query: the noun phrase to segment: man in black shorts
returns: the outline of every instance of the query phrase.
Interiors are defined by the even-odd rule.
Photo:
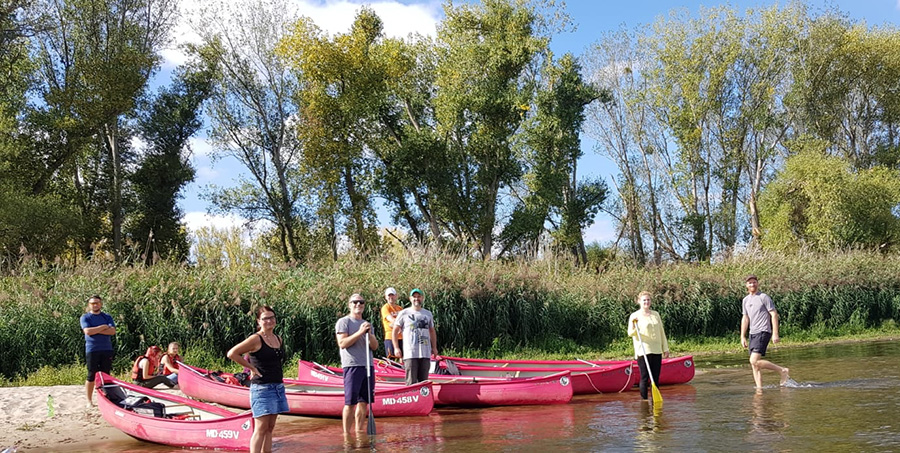
[[[779,331],[779,317],[772,300],[767,294],[758,292],[758,278],[754,275],[750,275],[744,280],[748,293],[742,302],[741,341],[742,347],[749,349],[751,365],[756,388],[761,390],[762,386],[761,370],[766,369],[779,372],[781,377],[780,384],[785,385],[789,379],[788,368],[779,366],[761,358],[765,356],[769,341],[776,343],[780,342]],[[749,345],[746,337],[749,328]]]
[[[116,332],[115,324],[112,317],[102,311],[102,298],[98,295],[93,295],[88,300],[87,312],[80,319],[80,324],[85,336],[86,349],[87,379],[85,385],[88,407],[93,406],[92,399],[94,388],[95,373],[99,371],[110,373],[114,351],[112,345],[111,338]]]

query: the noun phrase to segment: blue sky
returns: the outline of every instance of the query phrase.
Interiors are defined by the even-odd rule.
[[[787,2],[741,0],[728,2],[643,0],[621,1],[586,0],[569,0],[565,8],[577,27],[574,31],[553,36],[550,47],[558,55],[569,52],[579,56],[604,33],[624,27],[629,29],[646,25],[675,8],[685,8],[693,15],[702,7],[711,7],[727,4],[741,11],[749,8],[783,4]],[[444,15],[440,1],[381,1],[375,2],[341,1],[290,0],[295,4],[300,14],[311,17],[318,26],[331,33],[339,33],[348,30],[357,11],[364,4],[371,6],[382,19],[387,35],[403,37],[412,32],[434,35],[436,26]],[[197,171],[197,177],[183,192],[184,197],[179,203],[185,215],[185,222],[191,230],[204,226],[213,225],[218,227],[244,224],[243,220],[234,216],[207,215],[208,204],[200,196],[204,187],[210,184],[227,187],[235,184],[236,176],[242,172],[240,165],[229,158],[213,162],[210,158],[211,148],[202,135],[192,140],[192,161]],[[900,0],[845,0],[831,1],[811,0],[806,2],[814,11],[827,6],[834,6],[854,19],[865,21],[869,25],[900,24]],[[583,140],[585,156],[579,166],[582,176],[603,177],[609,181],[615,176],[616,168],[596,153],[590,140]],[[604,244],[615,239],[614,225],[608,216],[602,213],[597,216],[594,224],[584,232],[586,242],[598,241]],[[162,84],[174,66],[183,61],[183,55],[173,49],[163,53],[165,63],[156,83]],[[178,28],[176,42],[193,41],[195,36],[186,24]],[[382,226],[391,226],[381,200],[375,200]],[[188,18],[195,3],[189,0],[182,0]]]

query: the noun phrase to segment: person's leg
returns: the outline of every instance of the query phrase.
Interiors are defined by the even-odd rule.
[[[254,431],[251,438],[250,445],[251,453],[262,453],[266,451],[265,449],[266,433],[270,433],[273,428],[276,415],[264,415],[254,419],[255,423]]]
[[[88,403],[88,407],[93,406],[92,398],[95,387],[95,378],[96,372],[100,370],[98,366],[99,358],[95,353],[86,353],[86,361],[87,373],[85,385],[86,396]]]
[[[417,373],[417,382],[421,382],[429,379],[429,375],[430,367],[431,363],[430,358],[423,358],[421,359],[417,359],[419,363]]]
[[[390,339],[384,339],[385,354],[388,359],[392,359],[396,358],[395,352],[393,348],[393,341]]]
[[[646,363],[643,356],[637,358],[639,369],[640,374],[639,387],[640,396],[642,400],[647,400],[648,396],[647,390],[649,386],[649,371],[647,368]]]
[[[404,367],[405,371],[406,385],[413,385],[417,376],[417,371],[415,370],[416,364],[416,359],[404,359]]]
[[[263,450],[265,452],[272,452],[272,448],[273,436],[274,428],[277,421],[277,414],[273,414],[265,417],[271,417],[271,422],[268,427],[269,428],[265,435]]]
[[[363,402],[359,402],[356,406],[355,415],[355,431],[360,432],[366,431],[366,417],[368,409],[367,404]]]
[[[653,383],[654,381],[658,387],[660,383],[660,376],[662,360],[662,354],[649,354],[648,359],[650,363],[650,373],[653,378]]]
[[[352,432],[351,419],[351,411],[353,410],[353,406],[348,405],[344,405],[342,413],[342,422],[343,430],[344,434],[348,434]]]

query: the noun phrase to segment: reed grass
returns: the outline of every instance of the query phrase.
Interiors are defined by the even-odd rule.
[[[73,269],[26,267],[0,280],[0,379],[25,379],[44,367],[63,369],[83,363],[84,338],[77,323],[89,295],[97,293],[104,297],[104,308],[117,322],[115,370],[130,370],[131,361],[149,345],[180,341],[187,361],[208,368],[230,368],[223,354],[254,331],[253,310],[260,304],[272,305],[279,314],[277,332],[283,336],[289,357],[334,364],[339,360],[333,332],[336,320],[347,313],[346,301],[353,292],[361,292],[369,302],[365,316],[374,323],[378,337],[383,339],[378,314],[385,286],[397,287],[403,303],[412,287],[426,291],[425,306],[435,314],[440,351],[498,358],[521,353],[532,357],[630,355],[630,344],[624,336],[626,316],[637,308],[633,298],[642,290],[654,292],[654,306],[661,314],[669,337],[679,352],[686,339],[726,339],[733,345],[738,332],[744,275],[752,273],[759,275],[761,290],[772,296],[781,315],[783,337],[810,341],[840,335],[862,335],[895,324],[900,312],[900,257],[854,251],[824,256],[809,254],[786,256],[753,252],[714,264],[684,264],[647,268],[613,265],[600,274],[577,269],[564,259],[549,258],[532,262],[473,262],[460,257],[427,252],[403,259],[351,260],[305,268],[278,265],[234,268],[194,267],[165,263],[148,268],[86,264]]]

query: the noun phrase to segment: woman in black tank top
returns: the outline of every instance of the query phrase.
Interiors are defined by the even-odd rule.
[[[256,318],[259,330],[255,333],[231,349],[227,354],[228,358],[250,370],[251,384],[250,403],[256,425],[250,443],[250,452],[271,452],[273,431],[278,414],[289,411],[283,383],[283,362],[285,354],[281,337],[273,333],[276,322],[275,310],[268,306],[258,307]],[[248,354],[248,359],[243,358],[244,354]]]

